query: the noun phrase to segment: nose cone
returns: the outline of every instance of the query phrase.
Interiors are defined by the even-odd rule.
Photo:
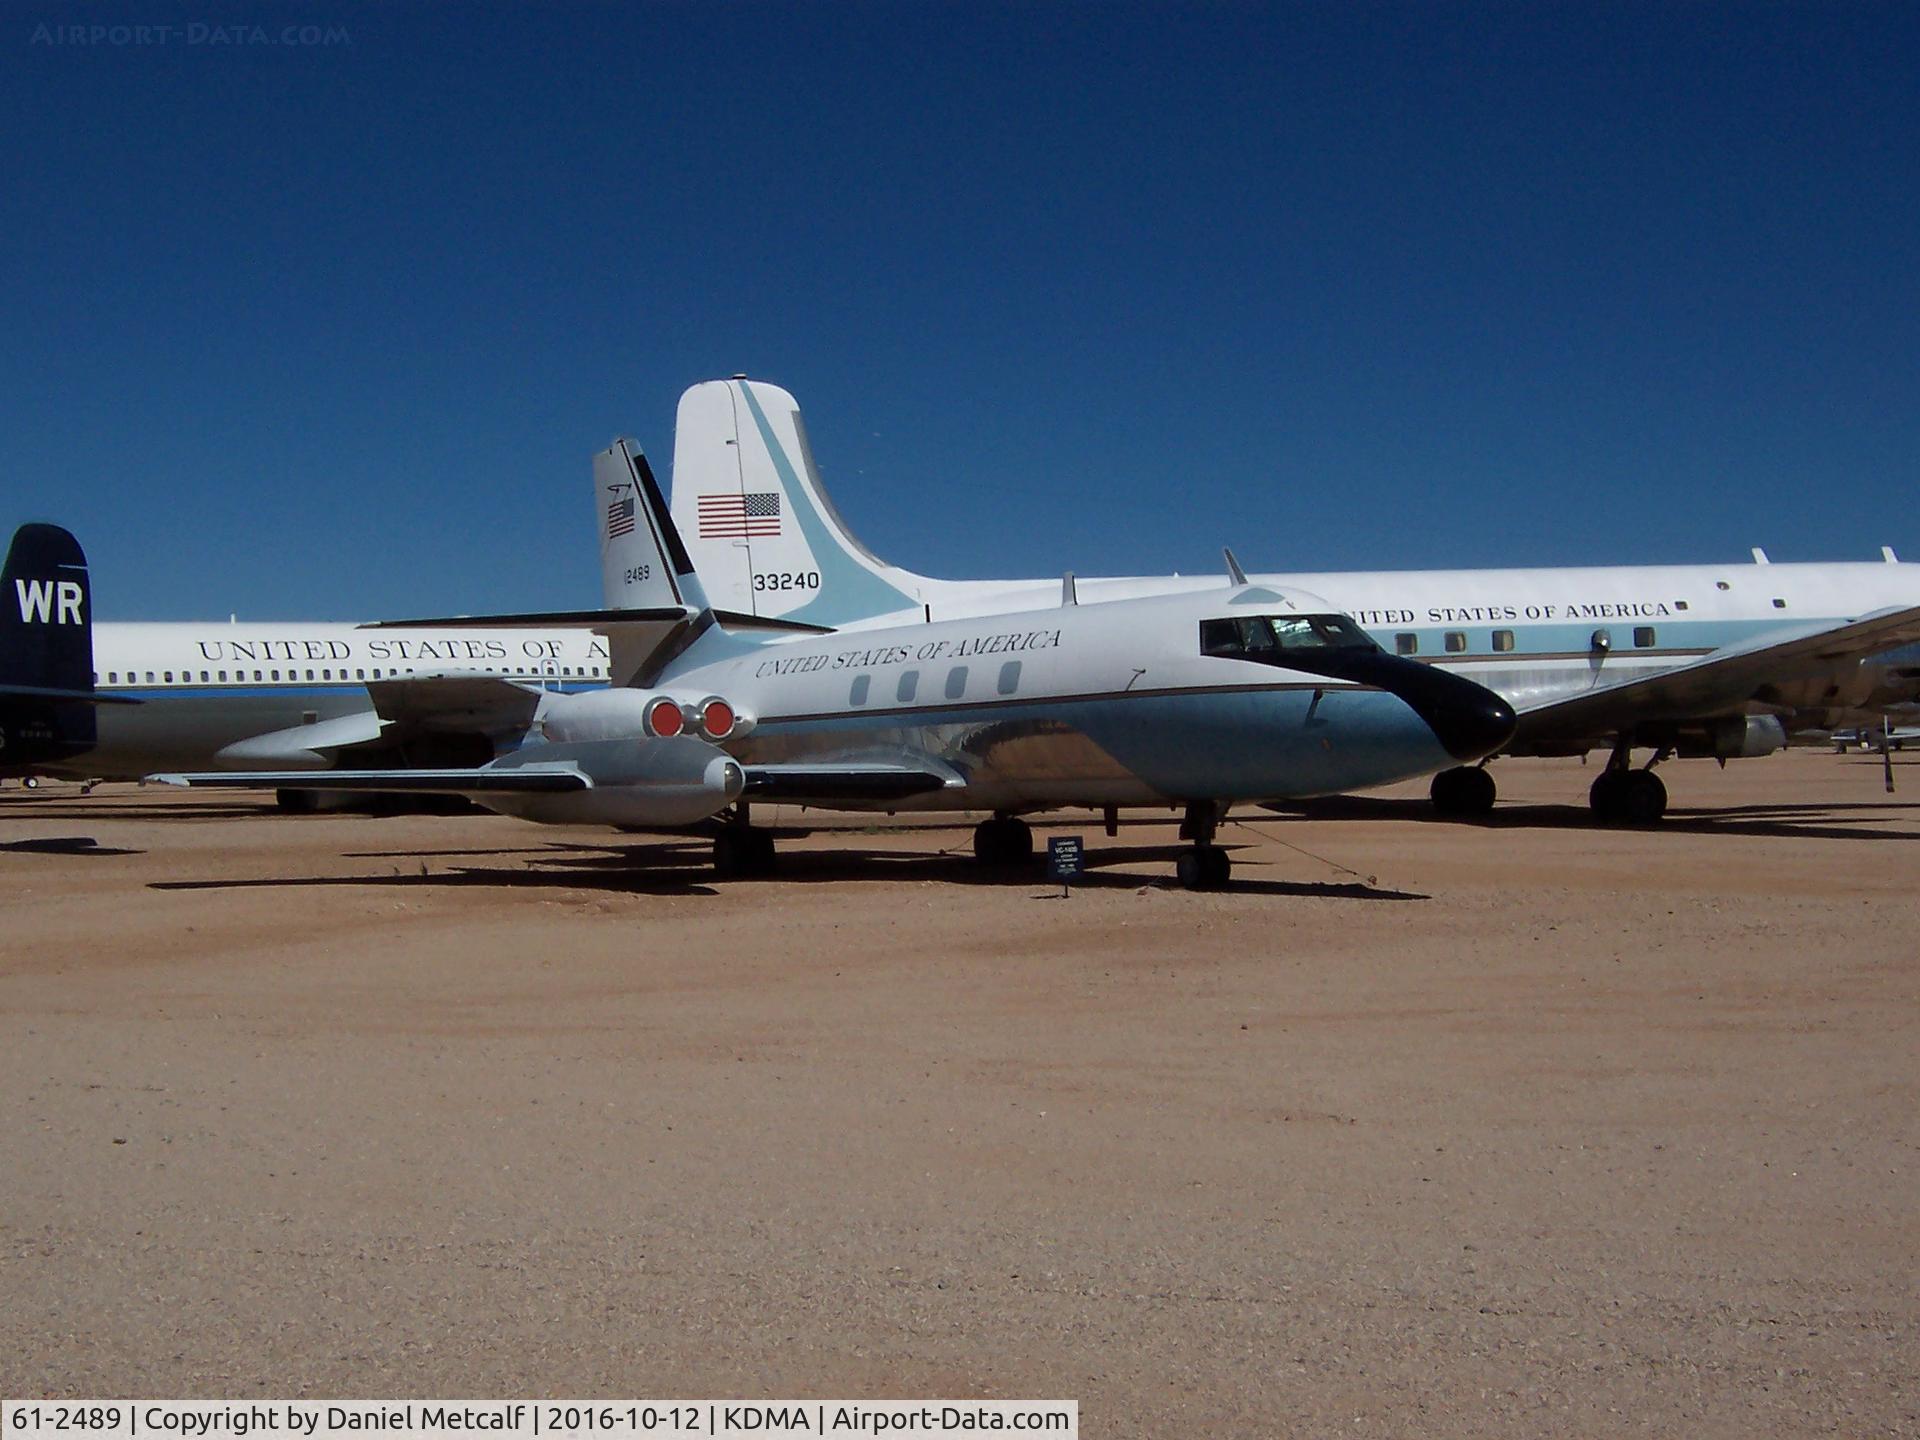
[[[1394,657],[1383,657],[1391,668],[1379,678],[1383,685],[1422,717],[1449,755],[1465,764],[1495,753],[1513,737],[1518,719],[1512,707],[1493,691],[1440,668]]]

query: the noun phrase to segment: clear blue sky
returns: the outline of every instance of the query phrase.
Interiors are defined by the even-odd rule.
[[[795,392],[840,508],[888,559],[948,575],[1195,571],[1230,541],[1251,569],[1710,561],[1765,543],[1776,559],[1871,558],[1883,542],[1920,556],[1920,8],[1910,4],[1202,4],[674,3],[497,8],[458,4],[232,6],[10,4],[0,34],[0,523],[55,518],[81,533],[105,618],[366,617],[595,603],[588,456],[618,433],[636,434],[666,474],[676,397],[687,384],[744,370]],[[210,44],[210,25],[336,25],[345,44]],[[48,43],[42,23],[174,26],[169,43]]]

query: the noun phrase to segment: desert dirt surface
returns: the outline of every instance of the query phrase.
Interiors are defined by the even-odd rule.
[[[967,822],[768,816],[821,828],[784,841],[776,879],[714,882],[702,843],[466,817],[277,816],[250,797],[53,786],[0,798],[0,1394],[173,1397],[1075,1397],[1085,1435],[1920,1435],[1920,759],[1898,758],[1899,793],[1886,794],[1878,758],[1798,752],[1731,765],[1671,764],[1671,818],[1656,832],[1591,829],[1578,762],[1502,762],[1502,803],[1488,824],[1423,819],[1422,785],[1227,826],[1236,884],[1212,895],[1172,888],[1173,823],[1130,818],[1110,841],[1084,813],[1037,829],[1086,836],[1093,869],[1069,899],[1040,879],[988,882],[970,862]]]

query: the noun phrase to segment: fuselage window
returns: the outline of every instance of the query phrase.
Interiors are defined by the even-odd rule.
[[[1787,608],[1787,601],[1783,598],[1773,598],[1772,603],[1773,607],[1779,609],[1783,609]]]
[[[202,683],[208,683],[210,679],[210,672],[203,670],[200,674],[200,676]]]
[[[173,681],[173,672],[164,672],[163,677],[164,683],[171,684]]]
[[[310,669],[306,671],[306,678],[310,681],[315,679],[315,672]]]
[[[1446,632],[1444,638],[1444,648],[1449,653],[1464,653],[1467,649],[1467,637],[1465,632]]]
[[[155,679],[155,673],[150,671],[145,673],[147,683],[150,684],[154,683]]]
[[[1654,627],[1636,627],[1634,631],[1634,643],[1637,648],[1653,648],[1656,642],[1656,631]]]
[[[915,698],[917,691],[918,673],[916,669],[902,673],[897,683],[896,698],[899,703],[911,703]]]
[[[256,682],[263,680],[263,672],[257,669],[253,673],[253,677]]]
[[[999,672],[997,687],[999,695],[1009,695],[1016,692],[1022,668],[1022,662],[1016,660],[1004,663]]]
[[[857,707],[867,704],[870,688],[871,675],[863,674],[854,679],[850,688],[849,697],[850,705]]]
[[[1689,609],[1689,605],[1687,601],[1683,600],[1675,600],[1673,607],[1676,611],[1685,611]]]
[[[1503,653],[1513,651],[1515,646],[1515,636],[1512,630],[1494,630],[1492,634],[1492,646],[1494,651]]]
[[[271,679],[276,682],[280,680],[280,672],[276,669],[270,672]]]
[[[117,683],[117,672],[108,672],[108,683],[110,684]]]
[[[1417,654],[1419,647],[1417,633],[1403,632],[1395,635],[1395,645],[1396,653],[1400,655],[1410,655]]]
[[[356,668],[355,673],[355,678],[363,680],[367,677],[364,668]]]
[[[218,677],[221,682],[226,682],[228,678],[228,673],[223,670],[218,672]]]
[[[965,691],[968,674],[968,666],[956,666],[950,670],[945,682],[945,697],[951,700],[961,699]]]

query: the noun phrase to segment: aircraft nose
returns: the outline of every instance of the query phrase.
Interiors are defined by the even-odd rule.
[[[1518,718],[1512,707],[1493,691],[1440,668],[1395,657],[1381,657],[1388,660],[1392,671],[1383,677],[1386,687],[1422,717],[1448,754],[1462,763],[1474,762],[1496,752],[1514,736]]]

